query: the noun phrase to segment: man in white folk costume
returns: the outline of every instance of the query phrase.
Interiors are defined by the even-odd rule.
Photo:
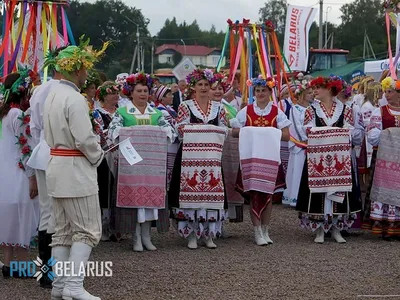
[[[39,258],[46,264],[51,257],[51,237],[54,232],[55,222],[54,217],[51,219],[52,206],[52,202],[48,194],[46,182],[46,170],[50,157],[50,150],[44,138],[43,110],[45,101],[50,92],[58,85],[62,75],[56,71],[52,67],[48,70],[54,72],[52,79],[41,85],[36,88],[30,101],[31,116],[30,125],[34,150],[27,164],[35,170],[38,185],[39,195],[40,216],[39,231]],[[52,288],[52,281],[46,276],[42,276],[40,280],[40,286],[44,288]],[[60,51],[67,47],[59,48],[49,52],[45,61],[49,61],[56,57]]]
[[[93,130],[89,116],[89,110],[85,99],[80,93],[80,89],[85,83],[88,71],[104,52],[108,44],[107,42],[100,51],[95,51],[85,42],[81,41],[80,46],[70,46],[60,52],[57,57],[46,63],[50,65],[54,65],[56,70],[64,76],[65,80],[61,80],[56,89],[51,91],[45,102],[43,115],[44,123],[45,140],[51,149],[51,157],[46,172],[46,177],[48,192],[53,200],[53,213],[56,221],[55,232],[52,238],[52,257],[58,262],[71,262],[72,274],[62,274],[65,276],[57,276],[53,282],[52,299],[77,300],[99,300],[100,298],[90,295],[83,287],[84,275],[79,272],[81,264],[86,265],[93,247],[99,243],[101,236],[101,214],[98,195],[97,173],[96,169],[103,159],[104,153]]]

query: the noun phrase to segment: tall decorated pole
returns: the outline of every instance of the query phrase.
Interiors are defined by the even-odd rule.
[[[69,4],[69,0],[48,0],[44,1],[32,0],[4,0],[2,6],[3,17],[2,40],[0,48],[0,59],[3,78],[21,66],[26,66],[37,72],[42,65],[45,56],[49,49],[75,43],[65,9]],[[45,81],[47,76],[46,68],[43,75]]]
[[[253,57],[257,57],[259,74],[263,79],[274,77],[277,82],[277,89],[281,87],[282,82],[289,82],[288,76],[285,70],[285,66],[286,60],[283,55],[280,48],[274,26],[271,21],[267,21],[263,24],[251,24],[249,19],[245,19],[240,23],[239,21],[233,22],[231,19],[227,20],[228,26],[224,42],[220,59],[217,65],[217,71],[221,69],[222,61],[229,46],[230,60],[229,84],[233,84],[236,72],[240,69],[240,85],[243,97],[243,102],[253,103],[253,90],[251,86],[246,84],[254,75],[255,67]],[[275,88],[272,94],[272,101],[278,106],[278,94]],[[273,66],[273,61],[270,56],[275,56],[275,66]]]

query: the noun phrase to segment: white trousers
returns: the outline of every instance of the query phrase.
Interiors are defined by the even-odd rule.
[[[55,232],[52,238],[52,247],[59,246],[71,246],[73,242],[82,242],[94,248],[100,241],[102,229],[101,220],[101,211],[99,203],[98,194],[89,196],[76,198],[53,198],[53,213],[56,221]]]
[[[36,175],[38,187],[39,199],[40,222],[39,223],[39,231],[47,231],[47,233],[54,233],[55,221],[52,215],[52,198],[48,194],[47,186],[46,181],[46,175],[45,171],[41,170],[36,170]]]

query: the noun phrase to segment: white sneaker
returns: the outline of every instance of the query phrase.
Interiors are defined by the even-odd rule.
[[[322,244],[324,243],[324,236],[325,234],[322,226],[320,227],[316,230],[316,236],[314,240],[315,243]]]
[[[268,245],[268,243],[265,239],[263,235],[262,227],[260,226],[254,226],[255,242],[258,246],[263,246]]]

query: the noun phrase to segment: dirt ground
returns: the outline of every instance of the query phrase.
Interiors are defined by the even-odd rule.
[[[253,232],[248,216],[243,223],[235,224],[227,223],[226,230],[231,237],[215,241],[219,248],[212,250],[202,247],[196,250],[186,249],[186,242],[180,238],[172,227],[168,234],[160,235],[154,232],[154,244],[158,247],[158,251],[153,252],[133,253],[131,240],[125,240],[120,243],[102,242],[93,252],[91,261],[113,261],[113,277],[86,278],[85,287],[91,293],[104,299],[164,299],[308,299],[383,299],[400,299],[400,242],[387,242],[369,234],[358,232],[347,238],[347,244],[337,244],[331,239],[327,239],[324,245],[313,244],[313,234],[298,227],[297,212],[279,205],[273,207],[273,217],[270,235],[275,244],[264,247],[256,246],[253,241]],[[0,277],[0,299],[31,299],[50,299],[50,290],[41,289],[34,279],[5,279]],[[32,259],[38,254],[32,251]]]

